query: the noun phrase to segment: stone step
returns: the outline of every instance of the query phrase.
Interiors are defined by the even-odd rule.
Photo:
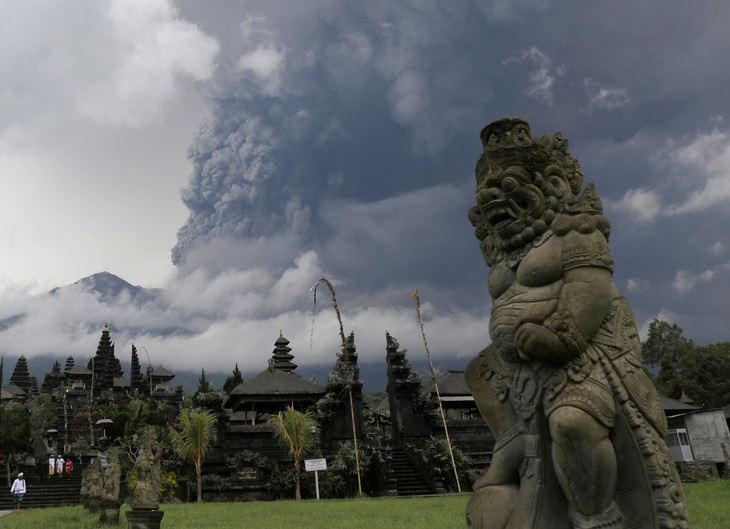
[[[62,478],[30,475],[26,476],[27,491],[21,508],[40,508],[76,505],[80,503],[81,471],[75,473],[69,478]],[[0,510],[13,510],[13,496],[9,494],[0,494]]]
[[[391,467],[395,475],[396,483],[396,488],[399,496],[404,496],[425,495],[434,494],[434,491],[430,485],[424,478],[402,449],[395,449],[391,451],[392,458],[391,463]]]

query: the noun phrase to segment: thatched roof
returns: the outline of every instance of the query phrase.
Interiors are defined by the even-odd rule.
[[[672,414],[677,414],[693,412],[702,409],[700,406],[682,402],[665,396],[660,396],[660,403],[665,414],[669,415]]]
[[[449,370],[444,373],[437,376],[436,381],[438,385],[439,392],[441,396],[472,396],[466,384],[464,376],[464,371],[460,370]],[[435,390],[433,381],[429,379],[424,385],[423,394],[426,395],[435,394]]]
[[[80,365],[76,365],[65,373],[69,375],[76,376],[92,376],[92,371]]]
[[[326,390],[312,381],[304,379],[296,373],[283,371],[274,367],[270,367],[254,377],[240,384],[232,391],[223,407],[234,409],[244,402],[261,401],[293,401],[302,400],[315,401],[326,394]]]
[[[158,367],[154,368],[151,374],[152,378],[171,379],[175,377],[175,374],[171,372],[165,368],[161,365]]]

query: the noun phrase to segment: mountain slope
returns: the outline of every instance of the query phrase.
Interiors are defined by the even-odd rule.
[[[148,289],[138,286],[132,285],[123,279],[111,273],[104,271],[81,279],[72,284],[67,286],[54,288],[49,293],[54,296],[66,289],[73,288],[80,288],[85,290],[98,296],[101,301],[107,303],[119,300],[121,296],[127,295],[132,302],[139,304],[156,299],[159,295],[161,289]]]

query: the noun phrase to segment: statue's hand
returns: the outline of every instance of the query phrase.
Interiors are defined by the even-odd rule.
[[[518,328],[515,334],[515,341],[518,350],[521,357],[526,357],[532,360],[541,362],[552,365],[560,365],[570,360],[573,356],[566,346],[554,332],[542,325],[531,323],[525,323]]]

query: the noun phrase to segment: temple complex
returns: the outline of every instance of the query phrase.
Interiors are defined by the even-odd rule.
[[[182,390],[172,390],[169,385],[175,374],[160,366],[149,370],[143,378],[139,372],[139,362],[134,347],[132,353],[132,378],[125,378],[120,362],[116,355],[109,327],[104,325],[96,352],[89,360],[86,367],[77,363],[71,355],[66,360],[62,371],[60,361],[55,361],[50,371],[45,375],[40,390],[34,376],[30,376],[26,359],[23,355],[18,359],[9,383],[2,388],[2,402],[16,402],[25,403],[34,396],[43,393],[51,395],[58,419],[57,424],[48,429],[46,443],[49,453],[66,452],[74,441],[85,437],[92,441],[104,436],[104,427],[95,424],[97,420],[103,419],[104,411],[112,404],[127,404],[136,396],[151,397],[160,403],[179,405],[182,401]],[[178,406],[172,406],[170,419],[177,415]],[[131,380],[135,381],[136,393],[131,386]]]
[[[444,427],[436,411],[438,398],[433,391],[433,380],[425,385],[411,367],[404,350],[400,350],[397,340],[386,332],[385,367],[388,372],[388,397],[381,406],[365,404],[354,332],[345,337],[343,344],[333,355],[333,365],[324,386],[299,374],[294,352],[288,339],[280,331],[272,351],[262,359],[263,370],[234,387],[229,393],[215,391],[197,395],[196,404],[214,411],[218,416],[217,438],[205,461],[203,469],[203,492],[208,500],[275,499],[279,494],[272,484],[277,478],[272,472],[277,468],[291,468],[291,457],[274,436],[273,428],[267,420],[290,406],[299,411],[313,411],[321,429],[317,457],[331,458],[355,442],[374,462],[363,477],[368,494],[409,494],[442,492],[445,486],[436,469],[430,468],[424,451],[432,438],[443,436]],[[47,431],[46,453],[65,453],[78,439],[88,439],[94,447],[104,438],[111,421],[104,417],[104,411],[137,398],[154,400],[168,416],[167,424],[176,418],[183,399],[182,388],[170,387],[175,375],[162,365],[141,368],[137,348],[132,346],[129,375],[125,375],[117,356],[109,327],[104,325],[94,356],[82,364],[69,355],[64,362],[55,361],[43,380],[41,391],[51,395],[58,417],[57,423]],[[476,452],[473,440],[481,436],[480,450],[490,443],[490,432],[474,413],[474,402],[466,390],[462,372],[449,372],[438,378],[455,442],[468,451]],[[38,389],[29,374],[26,358],[20,357],[10,383],[3,388],[3,401],[26,402]],[[408,467],[409,478],[396,475]],[[38,454],[40,461],[48,455]]]
[[[205,459],[202,474],[203,495],[207,501],[271,500],[288,496],[281,487],[282,473],[293,466],[291,456],[278,440],[268,419],[291,406],[300,411],[312,411],[321,429],[317,449],[306,457],[324,458],[330,465],[356,442],[368,463],[362,470],[362,491],[369,495],[409,495],[432,494],[458,489],[451,466],[444,467],[444,452],[434,453],[448,432],[451,445],[464,459],[456,474],[461,490],[467,490],[485,467],[489,468],[495,449],[495,437],[481,417],[474,398],[467,385],[464,370],[448,370],[424,375],[416,372],[408,358],[408,352],[391,333],[385,332],[383,357],[387,380],[385,398],[363,395],[354,332],[347,336],[342,346],[333,355],[333,364],[324,386],[300,374],[292,344],[280,331],[272,349],[261,356],[262,370],[226,392],[213,391],[196,395],[195,405],[215,412],[218,418],[216,440]],[[39,390],[51,395],[59,419],[46,433],[44,452],[35,455],[40,462],[53,453],[66,453],[77,440],[89,439],[93,456],[105,442],[115,438],[105,411],[139,398],[154,402],[164,416],[162,425],[174,422],[183,400],[182,387],[171,387],[175,374],[161,365],[141,368],[137,348],[132,346],[129,376],[124,374],[116,354],[110,331],[107,325],[102,330],[96,353],[89,362],[77,363],[71,355],[64,362],[54,361]],[[2,402],[25,402],[39,392],[30,375],[27,360],[21,356],[2,394]],[[196,497],[194,482],[183,485],[182,499]],[[688,431],[694,424],[687,418],[675,431]],[[350,487],[348,494],[358,494],[352,473]],[[691,419],[710,421],[695,414]]]

